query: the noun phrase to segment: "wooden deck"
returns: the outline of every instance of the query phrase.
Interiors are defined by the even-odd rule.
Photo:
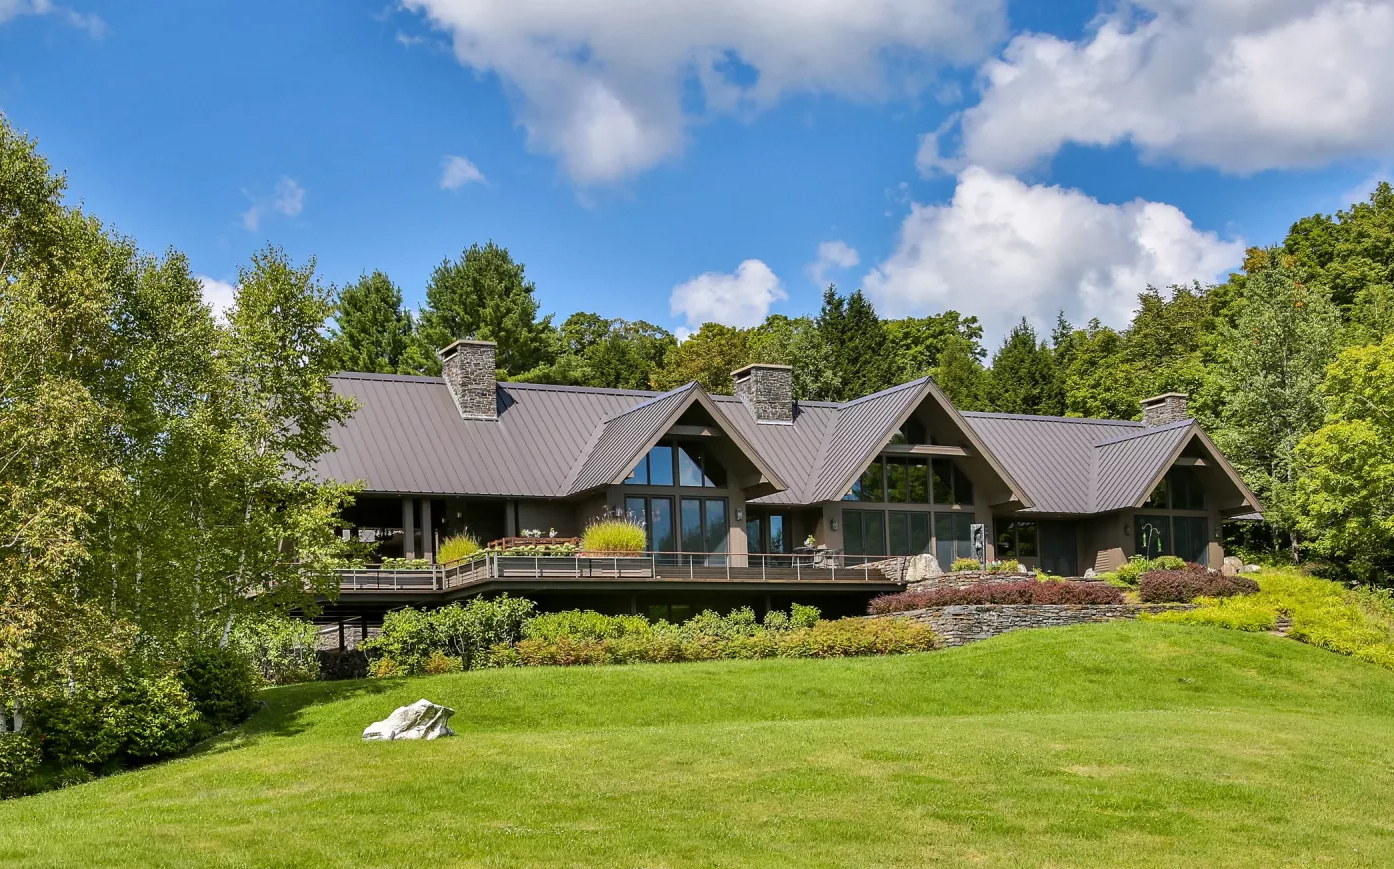
[[[833,587],[902,585],[903,559],[882,558],[870,563],[850,564],[842,557],[819,559],[790,555],[747,556],[743,565],[730,564],[740,556],[666,554],[626,556],[527,556],[489,555],[466,562],[408,570],[395,570],[372,566],[341,571],[340,596],[374,595],[426,597],[457,594],[489,586],[525,588],[542,583],[551,588],[605,584],[669,586],[675,583],[709,585],[786,585]]]

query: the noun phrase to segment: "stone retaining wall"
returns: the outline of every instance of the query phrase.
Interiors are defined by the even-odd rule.
[[[1010,573],[989,573],[985,571],[961,571],[963,572],[945,573],[928,577],[922,580],[908,583],[906,590],[910,592],[932,591],[943,589],[963,589],[983,584],[1016,582],[1029,579],[1035,580],[1035,572]]]
[[[957,646],[1016,630],[1135,619],[1139,614],[1194,609],[1194,604],[1125,604],[1085,605],[987,604],[983,605],[956,605],[869,616],[867,618],[904,618],[934,629],[945,647]]]

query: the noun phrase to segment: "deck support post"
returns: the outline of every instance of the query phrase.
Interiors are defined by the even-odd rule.
[[[412,559],[416,558],[415,533],[414,498],[409,497],[402,497],[403,554],[405,559]]]

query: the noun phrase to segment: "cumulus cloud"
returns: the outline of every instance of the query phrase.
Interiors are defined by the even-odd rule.
[[[496,74],[514,99],[518,118],[533,149],[559,156],[568,174],[581,185],[616,182],[651,167],[682,149],[687,128],[698,119],[721,113],[754,114],[793,92],[830,93],[869,100],[919,91],[933,84],[933,69],[943,64],[977,64],[1005,30],[1003,0],[864,0],[858,4],[825,0],[667,0],[593,0],[583,3],[557,3],[550,0],[405,0],[405,5],[451,37],[457,59],[472,70]]]
[[[824,287],[828,282],[828,271],[850,268],[859,264],[860,260],[857,250],[840,240],[820,242],[816,261],[806,266],[806,272],[814,284]]]
[[[1127,0],[1078,42],[1040,34],[1021,34],[981,70],[982,100],[961,115],[960,152],[966,163],[1006,171],[1022,170],[1048,158],[1067,142],[1098,146],[1132,143],[1146,158],[1212,166],[1235,173],[1322,165],[1341,158],[1386,158],[1394,148],[1394,1],[1380,0]],[[942,134],[925,138],[918,160],[923,171],[943,168]]]
[[[989,341],[995,341],[1024,315],[1041,327],[1052,323],[1058,310],[1077,323],[1097,316],[1108,325],[1125,326],[1144,286],[1215,280],[1242,260],[1243,240],[1226,241],[1195,228],[1185,214],[1172,205],[1138,199],[1118,205],[1101,203],[1077,190],[1030,184],[974,166],[960,173],[951,202],[938,206],[916,204],[901,226],[896,250],[865,277],[864,286],[884,315],[899,316],[955,309],[975,313],[983,323]]]
[[[287,176],[283,176],[277,183],[271,196],[253,197],[253,204],[241,214],[242,222],[245,229],[252,232],[259,231],[263,220],[269,210],[288,217],[295,217],[301,214],[304,208],[305,190],[298,182]]]
[[[236,295],[236,285],[206,276],[200,275],[195,278],[201,285],[204,302],[210,306],[215,317],[220,319],[224,318],[233,305]]]
[[[18,17],[28,15],[52,15],[58,17],[74,28],[87,31],[92,38],[99,39],[106,35],[107,29],[105,22],[95,13],[82,13],[71,8],[55,4],[48,0],[0,0],[0,25]]]
[[[748,259],[739,264],[734,273],[708,272],[678,285],[673,289],[670,299],[671,314],[685,316],[689,328],[696,329],[704,322],[715,322],[738,327],[756,326],[766,318],[772,303],[788,298],[779,279],[765,263],[756,259]]]
[[[444,158],[440,188],[454,191],[472,183],[485,183],[486,178],[473,162],[462,156],[449,155]]]

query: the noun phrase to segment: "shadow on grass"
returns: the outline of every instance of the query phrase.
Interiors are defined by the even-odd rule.
[[[268,689],[262,693],[262,708],[238,727],[208,739],[196,746],[187,756],[196,756],[246,748],[269,738],[294,736],[307,730],[306,711],[314,707],[363,695],[382,694],[402,684],[403,679],[366,679],[305,683]]]

